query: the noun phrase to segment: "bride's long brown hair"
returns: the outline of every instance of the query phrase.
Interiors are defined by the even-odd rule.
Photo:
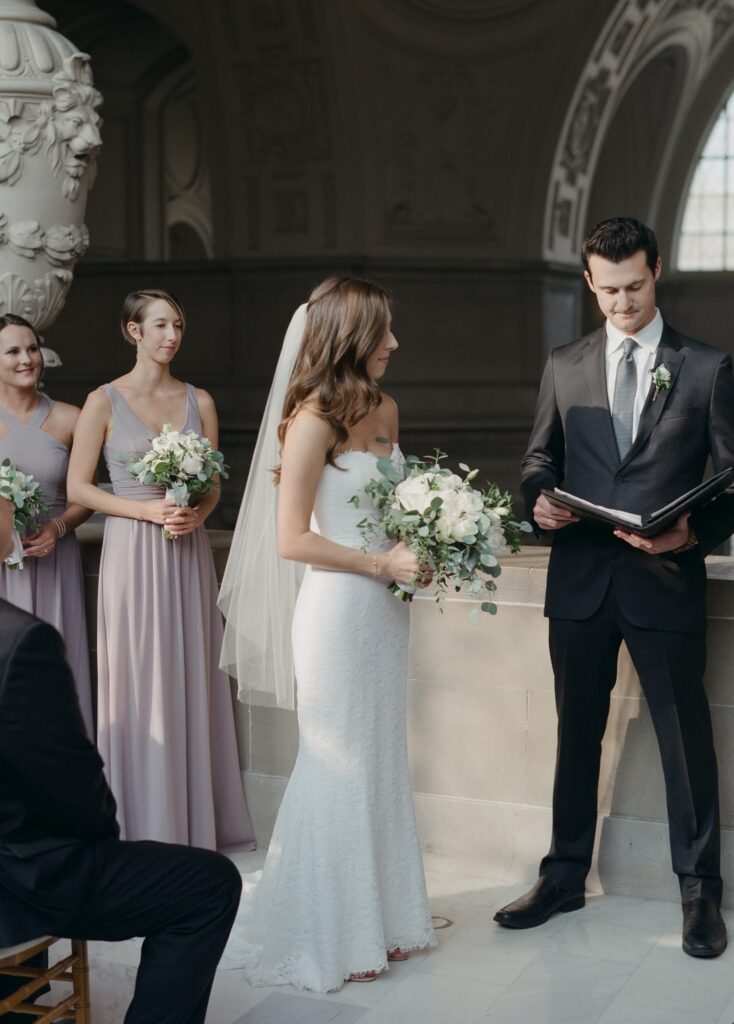
[[[335,466],[335,458],[348,439],[348,427],[357,423],[381,403],[380,387],[368,375],[367,362],[391,326],[391,304],[389,294],[375,283],[346,276],[331,276],[319,284],[309,296],[303,339],[291,374],[278,433],[281,448],[290,424],[307,399],[311,410],[330,424],[334,438],[326,453],[326,462]],[[280,467],[274,470],[277,483],[280,476]]]

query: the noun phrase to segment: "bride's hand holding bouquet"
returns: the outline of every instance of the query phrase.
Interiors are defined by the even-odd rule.
[[[446,455],[437,450],[432,462],[408,456],[401,468],[388,458],[377,460],[379,476],[364,487],[376,513],[365,518],[359,525],[366,543],[377,536],[398,540],[413,552],[419,571],[410,582],[397,576],[388,588],[403,600],[411,600],[416,585],[423,585],[432,575],[436,586],[436,601],[439,605],[450,585],[457,592],[465,585],[469,595],[478,597],[484,589],[487,597],[481,603],[481,610],[494,615],[497,609],[490,595],[497,589],[495,580],[501,573],[498,557],[507,546],[513,554],[519,550],[522,533],[531,531],[530,524],[514,520],[510,495],[492,484],[482,492],[471,485],[478,471],[461,464],[464,478],[439,465]],[[359,507],[359,495],[351,500]]]

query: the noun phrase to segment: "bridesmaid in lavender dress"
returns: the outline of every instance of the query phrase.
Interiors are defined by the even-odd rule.
[[[94,736],[88,643],[84,607],[83,577],[80,554],[74,530],[91,515],[87,508],[66,503],[66,479],[69,453],[80,411],[74,406],[54,401],[36,389],[44,367],[39,340],[33,326],[21,317],[8,314],[0,317],[0,460],[7,458],[40,483],[49,511],[39,529],[23,538],[25,568],[12,570],[3,563],[0,567],[0,596],[56,627],[64,638],[67,657],[73,671],[83,717],[90,737]]]
[[[176,300],[165,292],[147,290],[131,293],[124,302],[121,324],[124,338],[137,348],[134,370],[90,394],[81,415],[69,469],[69,492],[76,501],[107,514],[99,575],[98,624],[98,744],[117,804],[123,839],[174,842],[213,849],[254,848],[254,835],[246,807],[239,766],[229,679],[217,666],[222,633],[213,561],[204,523],[219,499],[217,490],[203,497],[194,508],[178,508],[165,498],[163,488],[140,485],[124,467],[132,455],[146,450],[165,424],[206,435],[217,447],[217,416],[211,396],[172,377],[169,367],[181,344],[185,315]],[[112,483],[113,495],[94,485],[94,472],[102,449]],[[176,538],[164,537],[164,525]]]

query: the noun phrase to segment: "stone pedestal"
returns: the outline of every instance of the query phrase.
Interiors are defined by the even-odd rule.
[[[0,0],[0,313],[12,313],[26,317],[41,333],[53,322],[62,307],[71,284],[73,265],[88,247],[88,233],[83,221],[88,190],[93,182],[97,155],[101,146],[99,107],[102,97],[93,86],[88,55],[78,52],[71,42],[54,30],[55,20],[37,8],[34,0]]]

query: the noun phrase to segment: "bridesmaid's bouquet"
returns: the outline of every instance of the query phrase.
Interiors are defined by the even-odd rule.
[[[436,589],[436,601],[439,605],[449,585],[457,592],[465,584],[470,595],[477,596],[485,589],[489,597],[481,603],[481,611],[496,614],[497,608],[490,596],[496,589],[495,579],[502,573],[497,557],[508,546],[512,553],[519,552],[521,535],[532,531],[530,524],[514,520],[510,494],[493,485],[482,491],[471,485],[478,472],[461,463],[462,477],[439,465],[445,455],[437,450],[431,462],[409,455],[401,468],[388,458],[380,458],[377,463],[379,477],[368,482],[364,489],[377,512],[361,521],[359,528],[366,543],[377,536],[404,541],[415,553],[421,565],[433,572]],[[394,582],[388,588],[402,600],[412,600],[414,588]],[[359,494],[350,499],[359,508]]]
[[[160,434],[151,440],[151,448],[142,455],[137,455],[128,461],[126,467],[135,480],[144,485],[156,485],[166,487],[166,497],[172,500],[180,507],[188,506],[191,495],[204,495],[219,486],[216,477],[228,478],[222,453],[213,448],[208,438],[200,436],[194,431],[181,432],[172,429],[169,424],[165,424]],[[169,539],[175,536],[169,531],[164,529],[164,536]]]
[[[13,508],[13,552],[4,560],[10,569],[23,569],[25,566],[21,536],[28,526],[49,510],[49,506],[44,502],[41,487],[32,475],[25,474],[7,458],[0,463],[0,496],[8,500]]]

